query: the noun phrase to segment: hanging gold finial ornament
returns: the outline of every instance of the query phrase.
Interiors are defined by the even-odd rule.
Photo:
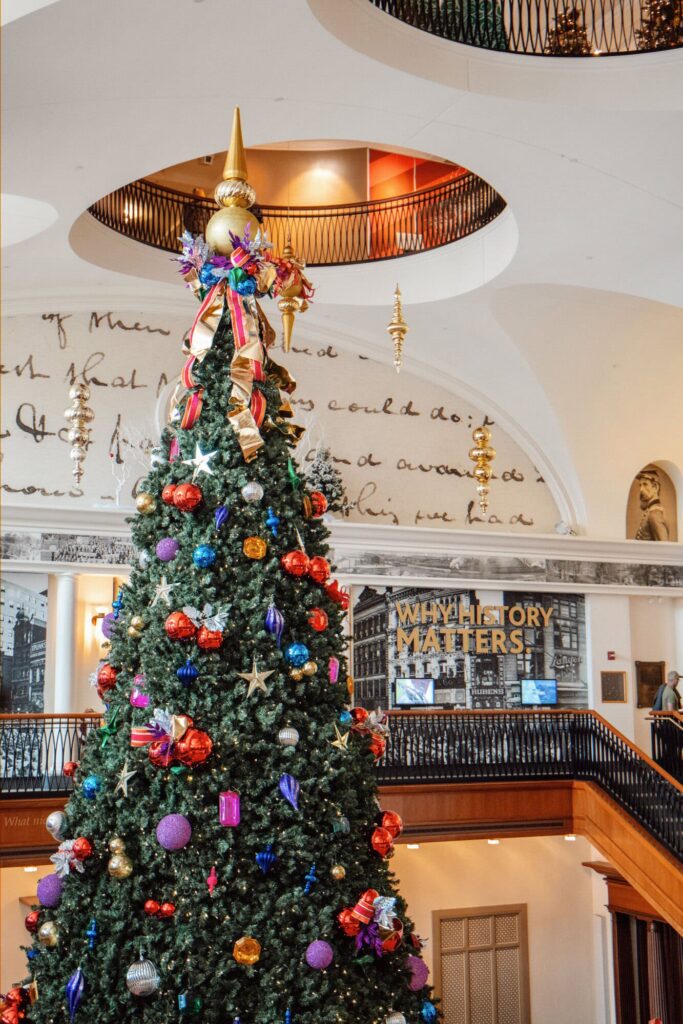
[[[70,457],[74,464],[72,472],[77,484],[80,484],[83,474],[82,464],[85,459],[90,438],[90,428],[86,425],[91,423],[94,418],[93,410],[88,407],[87,403],[90,397],[90,388],[84,384],[76,384],[69,390],[69,397],[72,401],[71,407],[65,411],[64,416],[70,423],[68,438],[72,445]]]
[[[401,291],[397,283],[394,295],[394,302],[392,318],[387,327],[387,332],[391,335],[394,348],[394,365],[397,373],[399,373],[402,365],[402,356],[405,337],[409,330],[409,328],[403,316]]]
[[[259,223],[250,208],[256,200],[255,189],[248,183],[246,160],[243,142],[239,107],[235,106],[230,144],[221,181],[215,189],[214,197],[220,209],[210,218],[206,228],[205,237],[209,247],[219,254],[229,256],[233,249],[230,233],[243,237],[248,227],[250,240],[254,240],[259,230]]]
[[[283,348],[286,353],[290,351],[293,328],[296,314],[305,312],[308,307],[308,303],[304,293],[305,291],[304,279],[302,273],[293,273],[291,284],[279,290],[278,295],[278,307],[281,313],[283,329]],[[296,256],[289,235],[282,253],[282,260],[292,268],[301,269],[306,265]]]
[[[475,464],[473,474],[477,482],[477,492],[479,496],[479,503],[482,513],[486,514],[488,507],[489,484],[492,476],[492,469],[490,463],[496,458],[496,450],[490,445],[491,433],[487,427],[483,425],[474,430],[472,436],[476,445],[469,450],[469,457]]]

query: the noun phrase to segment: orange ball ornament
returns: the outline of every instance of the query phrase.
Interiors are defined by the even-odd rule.
[[[243,543],[243,551],[245,556],[253,560],[261,560],[266,556],[267,550],[267,545],[266,541],[259,537],[255,536],[250,536],[245,539]]]
[[[315,556],[309,560],[308,575],[316,582],[322,584],[330,577],[331,572],[331,568],[327,560],[321,556]]]
[[[224,635],[222,631],[218,630],[210,630],[203,624],[199,630],[197,636],[197,643],[200,648],[204,650],[216,650],[220,648],[224,640]]]
[[[387,811],[382,814],[381,821],[381,826],[389,832],[395,840],[403,831],[403,821],[400,815],[392,811]]]
[[[327,614],[322,608],[314,607],[309,611],[308,618],[309,625],[317,632],[322,632],[326,630],[329,623],[329,619]]]
[[[287,573],[296,577],[302,577],[307,574],[309,567],[310,561],[307,555],[299,549],[295,549],[286,553],[281,559],[281,565]]]
[[[187,512],[192,511],[199,506],[203,498],[202,490],[196,485],[191,483],[185,483],[177,486],[174,491],[173,496],[173,502],[174,506],[181,510]]]
[[[233,948],[233,956],[236,962],[242,965],[251,965],[255,963],[260,959],[261,953],[261,945],[254,937],[245,936],[236,941]]]
[[[192,767],[204,763],[212,753],[213,743],[209,735],[200,729],[189,728],[181,738],[174,744],[174,756],[179,762],[187,767]]]
[[[166,618],[164,626],[166,632],[169,638],[176,640],[190,640],[197,634],[197,628],[190,618],[183,611],[175,611]]]

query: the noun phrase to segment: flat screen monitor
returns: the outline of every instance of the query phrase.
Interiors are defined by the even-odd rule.
[[[557,681],[554,679],[521,679],[521,701],[522,705],[537,705],[541,706],[546,705],[552,706],[557,704]]]
[[[435,683],[433,678],[396,678],[395,685],[395,705],[404,707],[417,706],[430,706],[434,704],[435,690]]]

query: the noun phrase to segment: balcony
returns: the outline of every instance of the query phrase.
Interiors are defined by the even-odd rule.
[[[289,236],[296,253],[310,267],[327,267],[370,263],[404,257],[439,248],[470,236],[496,219],[506,208],[505,200],[484,180],[468,171],[443,183],[392,198],[334,205],[288,206],[259,204],[265,228],[276,252],[282,252]],[[143,179],[126,185],[95,202],[87,211],[100,223],[128,238],[170,253],[179,252],[178,238],[184,230],[202,234],[217,205],[211,200]]]
[[[446,40],[488,50],[535,56],[568,57],[592,57],[671,50],[683,46],[683,6],[679,0],[666,0],[658,6],[655,0],[625,0],[615,4],[605,0],[541,0],[411,0],[368,0],[373,6],[408,25]]]

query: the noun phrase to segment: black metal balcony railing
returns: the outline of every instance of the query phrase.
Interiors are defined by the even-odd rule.
[[[653,712],[650,720],[651,724],[651,735],[653,758],[658,765],[680,782],[683,782],[683,714],[679,712]]]
[[[451,41],[486,49],[540,56],[591,57],[672,49],[683,45],[683,0],[589,0],[451,0],[368,0],[376,7],[406,24]]]
[[[23,715],[0,715],[0,794],[17,796],[70,793],[73,785],[72,779],[63,774],[63,766],[71,761],[79,762],[87,735],[101,724],[101,716],[81,714],[74,715],[27,714]]]
[[[389,716],[389,740],[386,753],[377,768],[378,782],[383,786],[420,784],[563,779],[593,781],[670,852],[683,861],[683,788],[616,732],[596,712],[570,711],[525,712],[471,711],[435,712],[392,712]],[[73,784],[64,774],[63,767],[67,761],[79,761],[86,736],[102,723],[98,715],[0,715],[0,752],[2,772],[0,794],[14,796],[68,794]]]
[[[505,208],[506,202],[488,183],[468,172],[445,183],[393,199],[332,206],[298,207],[261,206],[266,230],[276,253],[282,253],[289,235],[295,251],[310,267],[363,263],[400,257],[437,248],[466,237],[494,220]],[[197,197],[139,179],[100,199],[89,208],[89,213],[104,225],[132,239],[169,252],[179,252],[178,238],[186,228],[194,234],[202,232],[217,207],[211,199]]]
[[[531,712],[454,712],[400,712],[389,715],[390,733],[386,754],[378,766],[379,784],[461,783],[483,781],[513,781],[521,779],[581,779],[596,783],[669,851],[683,860],[683,786],[677,785],[594,712],[567,711]]]

